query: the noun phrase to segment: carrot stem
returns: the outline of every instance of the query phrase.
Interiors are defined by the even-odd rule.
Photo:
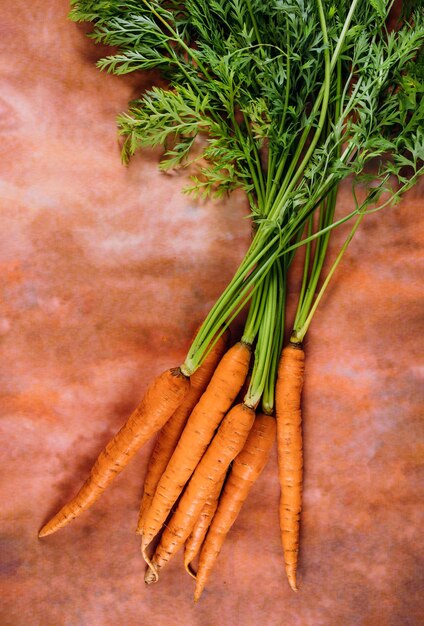
[[[268,373],[262,396],[262,408],[264,413],[268,415],[272,415],[274,410],[275,398],[275,387],[277,375],[278,365],[284,338],[285,318],[287,287],[286,279],[287,275],[287,267],[286,258],[274,264],[277,276],[277,301],[276,312],[277,312],[274,331],[274,337]]]
[[[265,297],[262,298],[261,306],[262,310],[262,317],[255,352],[255,358],[252,376],[248,391],[244,399],[245,404],[250,407],[256,408],[260,401],[266,383],[272,356],[272,346],[274,337],[276,316],[277,316],[277,275],[274,265],[267,276],[264,291]]]
[[[301,343],[309,327],[315,312],[334,273],[336,270],[348,246],[355,234],[365,214],[366,213],[360,213],[353,227],[335,260],[314,302],[306,319],[300,328],[294,328],[291,340],[294,343]]]

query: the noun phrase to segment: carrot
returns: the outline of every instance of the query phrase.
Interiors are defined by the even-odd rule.
[[[150,564],[150,569],[146,572],[145,582],[149,584],[158,580],[158,571],[164,567],[175,553],[184,545],[207,499],[215,489],[218,481],[222,479],[230,464],[243,447],[255,418],[254,410],[244,404],[239,404],[234,406],[224,418],[216,434],[197,467],[180,500],[177,508],[163,532],[161,539]]]
[[[184,566],[188,574],[194,578],[197,576],[194,574],[190,565],[198,553],[202,545],[214,515],[218,506],[218,502],[221,491],[226,475],[224,474],[220,480],[216,484],[215,489],[206,501],[200,514],[185,544],[184,551]]]
[[[216,429],[231,406],[242,386],[248,370],[251,353],[250,346],[240,341],[229,349],[219,363],[207,388],[194,409],[189,419],[166,469],[159,482],[149,510],[145,518],[142,536],[142,553],[147,563],[146,548],[154,537],[158,534],[170,511],[203,455],[211,440]]]
[[[219,502],[217,510],[211,524],[200,554],[194,599],[198,601],[222,547],[226,536],[234,523],[251,488],[262,472],[265,466],[275,439],[276,423],[273,417],[260,413],[256,418],[252,429],[242,450],[234,461]]]
[[[301,396],[303,384],[305,354],[300,344],[290,343],[282,352],[278,370],[276,393],[277,436],[278,452],[279,480],[281,489],[280,506],[280,525],[287,578],[291,588],[297,592],[296,576],[299,546],[299,526],[302,503],[303,457],[301,421]]]
[[[181,373],[180,368],[174,368],[163,373],[149,386],[140,404],[130,416],[125,424],[100,454],[93,467],[87,479],[76,496],[59,511],[39,532],[40,538],[51,534],[67,524],[92,505],[113,480],[125,467],[138,450],[169,418],[183,399],[189,388],[189,379]]]
[[[160,432],[149,461],[144,484],[144,489],[136,532],[142,534],[145,517],[152,501],[158,483],[170,459],[189,416],[205,390],[217,365],[228,345],[230,337],[229,329],[221,336],[208,354],[202,364],[190,377],[190,389],[183,401],[163,427]]]

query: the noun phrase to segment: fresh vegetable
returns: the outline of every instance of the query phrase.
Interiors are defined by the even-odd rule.
[[[303,469],[303,451],[301,421],[301,396],[303,384],[304,368],[304,352],[301,345],[291,343],[283,349],[279,366],[276,393],[276,406],[278,442],[279,478],[281,487],[280,510],[280,524],[287,577],[292,590],[297,591],[296,575],[299,545],[299,527],[302,499]]]
[[[298,304],[290,341],[282,352],[278,368],[278,375],[276,387],[276,408],[279,476],[281,490],[279,512],[281,534],[287,579],[293,591],[297,591],[297,570],[299,546],[300,517],[302,506],[303,476],[303,444],[301,410],[301,402],[305,365],[305,355],[302,344],[318,305],[334,273],[363,218],[360,214],[328,273],[318,293],[316,293],[318,282],[322,273],[328,245],[328,233],[320,237],[312,251],[310,237],[313,227],[311,222],[308,227],[309,240],[306,246],[303,277],[298,299]],[[334,190],[320,210],[318,229],[330,224],[334,216],[337,190]]]
[[[218,363],[222,357],[229,343],[229,331],[220,337],[207,355],[202,364],[190,378],[190,388],[183,401],[171,417],[164,425],[159,434],[148,465],[144,485],[144,489],[136,532],[142,535],[144,520],[153,498],[158,483],[172,455],[189,416],[204,392],[211,378]]]
[[[179,502],[176,510],[164,530],[159,544],[151,561],[150,566],[144,581],[149,584],[158,580],[158,573],[169,561],[172,556],[182,547],[189,536],[207,500],[214,491],[218,482],[223,478],[231,462],[242,449],[254,422],[255,412],[244,404],[239,404],[234,406],[224,418],[215,436],[198,465]]]
[[[163,425],[170,417],[183,400],[189,389],[189,380],[181,372],[180,368],[174,368],[163,373],[149,386],[140,404],[130,416],[125,424],[100,454],[93,467],[88,478],[75,497],[60,510],[39,532],[39,537],[44,537],[57,531],[78,516],[95,502],[118,474],[124,469],[140,447],[150,439]]]
[[[142,552],[146,557],[146,548],[159,532],[169,513],[211,441],[216,429],[231,406],[243,384],[248,370],[251,353],[250,347],[240,341],[227,351],[219,363],[205,392],[192,412],[175,450],[157,486],[156,491],[145,519],[142,537]]]
[[[264,469],[269,457],[270,452],[275,440],[276,425],[273,417],[263,414],[257,414],[252,429],[242,450],[234,461],[219,502],[218,508],[211,524],[200,554],[194,599],[198,601],[217,559],[227,534],[234,523],[253,485]]]

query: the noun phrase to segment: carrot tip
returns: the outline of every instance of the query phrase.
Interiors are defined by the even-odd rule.
[[[194,594],[194,603],[197,603],[200,599],[204,589],[204,585],[199,586],[201,587],[196,587]]]
[[[148,569],[145,575],[145,584],[151,584],[157,582],[159,578],[158,573],[156,568],[152,562],[147,555],[146,549],[147,547],[144,542],[144,538],[142,535],[141,552],[144,560],[148,566]]]
[[[155,566],[151,566],[146,572],[144,580],[145,584],[149,585],[158,582],[159,578],[157,571],[154,567]]]
[[[49,530],[46,524],[39,532],[37,537],[42,538],[49,535],[54,531]]]

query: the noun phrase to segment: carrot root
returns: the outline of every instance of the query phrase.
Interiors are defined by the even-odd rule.
[[[228,346],[230,339],[230,332],[228,328],[225,333],[221,336],[206,357],[201,365],[190,377],[190,388],[183,401],[163,427],[160,432],[150,458],[146,472],[143,494],[136,531],[137,534],[142,534],[145,520],[160,479],[174,451],[183,430],[190,415],[206,388],[218,363]]]
[[[184,546],[184,566],[187,572],[191,577],[196,578],[190,565],[200,550],[211,523],[218,506],[218,502],[222,487],[226,476],[225,472],[217,482],[214,491],[206,501],[200,514]]]
[[[276,424],[273,417],[260,413],[256,418],[243,449],[235,459],[221,495],[218,507],[201,550],[196,579],[196,586],[194,596],[195,603],[199,600],[228,533],[236,520],[252,486],[259,477],[264,469],[275,440]]]
[[[61,509],[39,532],[39,537],[44,537],[55,532],[69,523],[92,505],[100,496],[113,480],[126,466],[141,446],[149,440],[166,422],[182,401],[189,388],[189,380],[184,376],[179,368],[166,371],[154,380],[147,390],[143,399],[124,425],[108,444],[98,457],[87,479],[76,496]]]
[[[297,570],[299,547],[300,516],[302,507],[303,457],[303,449],[301,419],[301,397],[303,384],[305,355],[301,345],[291,343],[283,350],[279,365],[276,392],[277,435],[278,447],[279,480],[281,489],[280,506],[280,524],[286,574],[289,584],[293,591],[297,591]]]
[[[234,401],[242,386],[247,374],[251,353],[250,347],[240,342],[230,348],[225,354],[219,363],[206,390],[193,410],[164,473],[159,482],[152,502],[144,521],[143,535],[146,547],[160,531],[172,507],[180,495],[206,450],[217,428]]]
[[[158,573],[156,569],[150,565],[145,574],[144,581],[146,585],[149,585],[157,583],[159,579],[159,577]]]
[[[154,565],[149,558],[147,554],[146,548],[144,544],[142,538],[141,547],[141,551],[143,558],[147,565],[148,565],[150,574],[152,578],[151,583],[157,582],[159,578],[158,573]]]
[[[231,409],[224,419],[209,447],[199,463],[169,523],[165,528],[152,560],[155,567],[158,572],[165,566],[176,552],[183,546],[194,526],[206,501],[216,488],[216,483],[223,477],[232,461],[242,449],[254,421],[255,414],[252,409],[243,404],[238,404]]]

